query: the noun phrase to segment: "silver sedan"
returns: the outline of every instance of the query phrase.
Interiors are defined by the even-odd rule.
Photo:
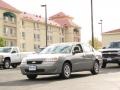
[[[75,43],[64,43],[54,44],[47,47],[44,50],[38,54],[33,54],[24,58],[20,66],[22,74],[27,76],[30,79],[34,79],[38,76],[36,75],[43,75],[58,74],[62,77],[67,79],[68,78],[71,76],[71,72],[86,71],[86,70],[91,71],[92,74],[97,74],[99,73],[99,69],[101,65],[102,61],[101,57],[102,57],[100,52],[95,51],[91,46],[87,44],[78,43],[73,42]]]

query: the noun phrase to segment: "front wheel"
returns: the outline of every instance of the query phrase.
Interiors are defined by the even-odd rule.
[[[32,80],[36,79],[37,75],[31,74],[26,76],[28,77],[27,78],[31,80]]]
[[[99,73],[99,68],[100,70],[99,64],[96,60],[92,69],[91,68],[91,73],[94,75]]]
[[[3,68],[5,69],[9,69],[10,67],[10,60],[6,60],[5,59]]]
[[[63,67],[62,68],[62,74],[61,72],[60,76],[66,79],[68,79],[71,75],[71,67],[69,63],[64,63]]]

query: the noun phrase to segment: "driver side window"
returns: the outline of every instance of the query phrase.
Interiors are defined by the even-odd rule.
[[[74,47],[73,52],[78,53],[82,53],[83,51],[80,44],[78,44]]]

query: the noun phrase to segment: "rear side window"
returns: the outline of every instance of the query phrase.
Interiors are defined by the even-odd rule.
[[[14,50],[17,54],[18,53],[18,49],[17,48],[13,48],[12,53]]]
[[[88,44],[83,44],[82,47],[83,47],[83,51],[86,52],[92,52],[93,51],[92,47]]]

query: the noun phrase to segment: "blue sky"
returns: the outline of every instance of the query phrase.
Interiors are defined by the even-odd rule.
[[[90,1],[92,0],[3,0],[5,1],[11,5],[22,11],[24,11],[35,14],[42,15],[44,18],[44,10],[41,6],[41,4],[47,4],[48,17],[49,16],[51,16],[57,13],[62,11],[63,12],[66,14],[74,17],[74,22],[75,22],[81,27],[83,28],[81,29],[82,35],[82,41],[84,41],[86,42],[91,39],[91,24]],[[93,4],[94,20],[94,33],[95,37],[96,37],[101,40],[101,31],[100,24],[98,24],[101,19],[103,20],[103,32],[120,28],[120,9],[119,11],[120,5],[120,0],[93,0]]]

